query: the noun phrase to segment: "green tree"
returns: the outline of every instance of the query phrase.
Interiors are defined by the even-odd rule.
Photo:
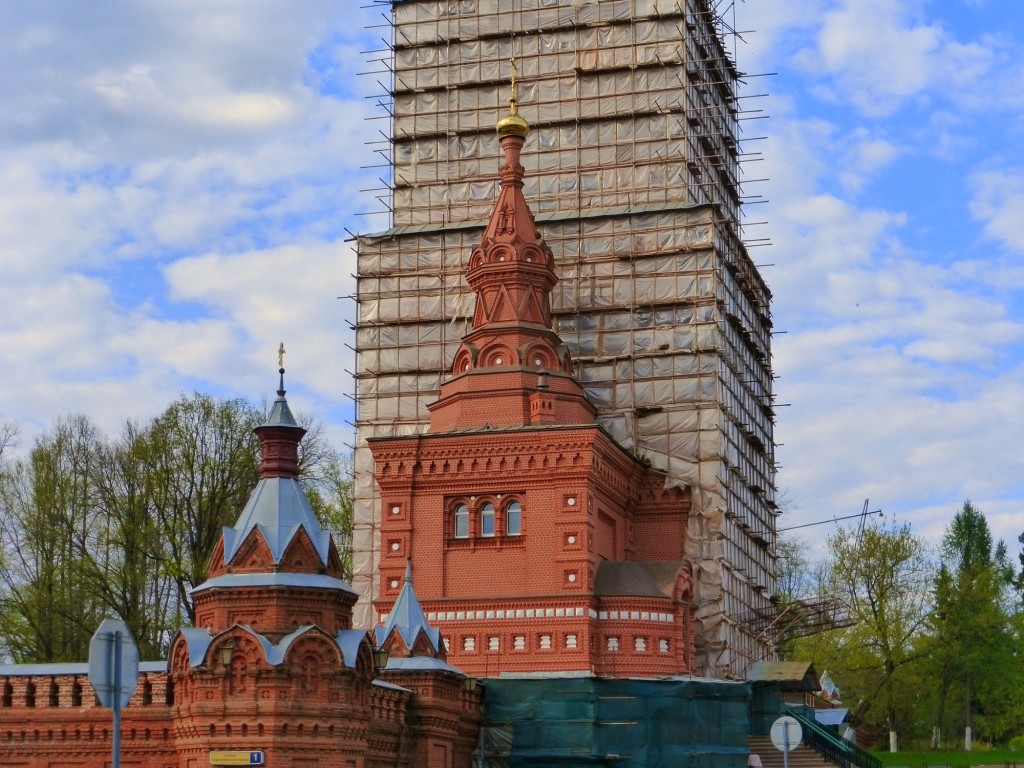
[[[2,460],[5,451],[16,444],[19,431],[18,426],[12,422],[0,422],[0,460]]]
[[[1024,531],[1018,537],[1018,541],[1021,545],[1021,550],[1018,554],[1018,560],[1020,565],[1020,569],[1015,578],[1013,586],[1017,593],[1016,598],[1018,605],[1018,609],[1024,608]]]
[[[196,392],[191,397],[181,396],[153,421],[147,433],[146,469],[150,477],[152,498],[163,547],[153,555],[162,558],[161,566],[174,582],[177,593],[177,604],[184,624],[195,621],[190,591],[205,580],[209,559],[224,527],[234,523],[258,480],[258,443],[252,431],[263,421],[263,413],[242,399],[219,400]]]
[[[786,603],[814,596],[817,589],[817,582],[812,567],[805,554],[806,544],[798,538],[779,535],[777,542],[777,593],[780,600]]]
[[[87,656],[89,638],[101,619],[101,611],[83,574],[88,568],[83,554],[97,549],[99,513],[92,473],[100,437],[97,428],[83,416],[73,416],[59,420],[51,432],[39,437],[28,458],[5,466],[0,479],[0,534],[4,555],[0,576],[3,583],[0,634],[4,638],[5,650],[16,662],[49,662],[80,660]]]
[[[827,627],[834,601],[818,597],[822,576],[822,564],[811,564],[805,555],[806,545],[801,539],[779,535],[776,547],[777,558],[775,603],[777,608],[777,613],[771,628],[776,638],[776,653],[780,660],[796,659],[806,652],[811,642],[803,639],[818,634]]]
[[[312,507],[321,525],[333,535],[343,565],[346,581],[352,578],[352,553],[351,540],[353,520],[353,495],[352,464],[350,459],[344,458],[337,452],[334,452],[323,460],[322,471],[314,478],[303,478],[303,484]]]
[[[853,625],[813,637],[801,646],[803,651],[812,653],[817,668],[828,671],[838,685],[845,701],[852,702],[851,717],[856,723],[885,728],[889,733],[891,751],[898,750],[898,734],[913,727],[914,713],[913,692],[916,688],[921,658],[915,647],[915,640],[921,631],[930,608],[928,586],[931,574],[927,546],[913,534],[908,524],[887,526],[875,521],[862,529],[844,528],[828,538],[829,557],[822,585],[823,596],[839,596]]]
[[[261,410],[242,400],[220,400],[198,393],[176,399],[158,417],[145,424],[127,422],[117,440],[108,440],[83,416],[66,417],[37,441],[27,461],[0,461],[0,655],[24,662],[84,660],[90,638],[103,617],[111,614],[129,623],[144,658],[162,658],[175,629],[195,619],[189,591],[206,579],[209,559],[224,527],[235,523],[258,480],[258,441],[253,431],[266,418]],[[302,417],[307,433],[300,445],[300,478],[323,525],[334,533],[346,570],[351,568],[350,539],[352,519],[351,466],[325,441],[322,423]],[[0,431],[0,452],[16,431]]]
[[[169,576],[177,568],[168,568],[169,550],[161,534],[160,522],[155,503],[154,475],[151,471],[153,445],[146,428],[129,420],[117,441],[104,443],[99,449],[96,463],[95,486],[99,503],[104,513],[99,547],[88,560],[90,568],[85,575],[97,599],[107,612],[119,617],[129,625],[143,658],[160,659],[168,648],[171,635],[181,622],[175,581]]]
[[[1002,731],[1012,727],[997,703],[1008,700],[1010,692],[1007,688],[1016,677],[1018,642],[1012,620],[1006,609],[1006,597],[1013,575],[1003,543],[994,545],[986,519],[981,511],[967,500],[946,529],[942,545],[942,563],[933,585],[935,604],[929,653],[938,690],[933,726],[932,745],[940,747],[944,728],[951,721],[964,729],[966,749],[971,750],[976,725],[980,734],[990,738],[1003,737]],[[951,715],[947,706],[952,699],[960,700],[960,707]]]

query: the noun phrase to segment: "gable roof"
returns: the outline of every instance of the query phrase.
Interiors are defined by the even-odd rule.
[[[811,662],[805,661],[759,661],[750,667],[747,673],[747,680],[755,682],[770,682],[779,683],[779,689],[787,691],[807,691],[812,692],[820,690],[821,686],[818,676]]]

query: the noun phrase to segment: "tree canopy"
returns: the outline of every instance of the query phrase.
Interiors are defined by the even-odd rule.
[[[946,529],[942,544],[942,560],[933,583],[934,609],[931,618],[931,633],[922,643],[929,651],[933,678],[938,682],[938,695],[935,706],[932,743],[937,748],[941,746],[942,734],[954,730],[965,732],[965,741],[969,747],[976,725],[987,736],[1004,739],[1016,734],[1006,732],[1010,724],[1002,713],[1011,693],[1006,686],[1019,684],[1019,675],[1013,675],[1020,649],[1006,597],[1014,575],[1007,561],[1005,544],[994,544],[985,516],[967,500]],[[952,699],[959,703],[954,716],[947,706]]]
[[[84,416],[65,416],[37,440],[26,458],[0,461],[0,656],[19,662],[81,661],[87,658],[89,639],[104,616],[119,617],[131,627],[143,658],[162,658],[176,629],[194,619],[190,590],[205,580],[208,561],[224,527],[234,523],[258,480],[259,449],[253,429],[265,420],[263,410],[241,399],[217,399],[197,393],[174,400],[160,415],[146,423],[126,422],[117,438],[107,438]],[[325,441],[321,425],[300,416],[307,433],[300,445],[302,480],[323,525],[341,536],[338,550],[346,554],[351,522],[350,465]],[[6,427],[0,451],[17,432]]]
[[[820,673],[826,671],[839,686],[855,724],[889,734],[890,747],[896,749],[899,740],[937,748],[968,744],[974,739],[1000,744],[1024,732],[1024,636],[1021,631],[1022,608],[1018,590],[1024,578],[1011,567],[1005,544],[994,541],[983,512],[968,501],[952,517],[938,550],[934,553],[905,525],[874,524],[841,529],[827,539],[828,558],[815,566],[791,554],[789,544],[779,548],[789,564],[804,563],[804,574],[785,573],[785,585],[815,583],[819,597],[840,598],[853,625],[812,636],[779,642],[789,658],[811,659]]]

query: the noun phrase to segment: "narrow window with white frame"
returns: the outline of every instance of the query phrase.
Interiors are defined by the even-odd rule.
[[[492,503],[488,502],[483,504],[480,510],[480,536],[493,537],[495,534],[495,509]]]

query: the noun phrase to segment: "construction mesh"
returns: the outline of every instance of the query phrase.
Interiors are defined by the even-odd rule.
[[[606,765],[685,768],[741,768],[747,764],[750,686],[746,684],[690,680],[613,680],[594,678],[557,678],[538,680],[487,680],[486,685],[484,725],[476,757],[475,768],[516,768],[520,766],[545,766]]]

